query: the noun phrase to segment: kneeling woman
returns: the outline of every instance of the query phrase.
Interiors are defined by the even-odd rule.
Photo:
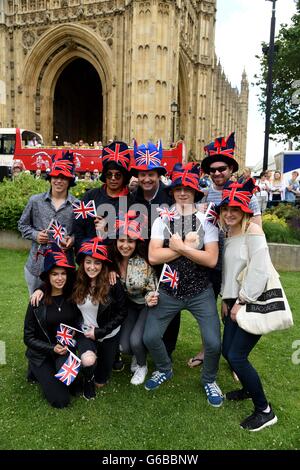
[[[248,356],[260,339],[260,335],[252,334],[241,329],[237,323],[236,317],[240,308],[240,304],[255,301],[263,292],[269,276],[268,267],[270,263],[269,252],[264,233],[258,225],[251,222],[252,211],[248,209],[254,184],[250,181],[243,185],[234,183],[223,191],[223,200],[219,205],[221,226],[227,232],[223,256],[223,266],[221,296],[222,294],[222,316],[225,322],[223,341],[223,354],[238,377],[243,387],[239,390],[235,390],[226,394],[227,400],[235,400],[252,399],[255,409],[253,414],[241,422],[241,427],[250,431],[258,431],[277,422],[277,418],[266,398],[260,378],[256,370],[249,361]],[[247,265],[247,274],[241,286],[237,280],[239,275]]]
[[[83,327],[85,331],[84,336],[80,335],[78,342],[79,352],[81,356],[82,371],[85,377],[84,390],[84,397],[88,400],[95,397],[95,386],[102,387],[107,383],[111,375],[114,358],[119,346],[120,333],[121,325],[127,315],[127,309],[125,293],[119,279],[114,286],[110,286],[108,265],[110,261],[108,257],[108,249],[98,237],[82,243],[77,256],[79,266],[73,292],[72,299],[78,306],[82,314],[84,322]]]
[[[66,407],[70,401],[69,388],[54,376],[66,360],[68,352],[66,347],[58,343],[56,337],[57,331],[61,323],[77,327],[81,319],[81,314],[75,304],[70,301],[72,278],[76,267],[69,265],[66,257],[57,245],[53,243],[50,249],[45,252],[44,270],[40,276],[44,283],[44,298],[37,308],[29,304],[25,318],[24,331],[24,341],[27,347],[26,355],[29,362],[29,368],[40,385],[48,402],[54,407],[59,408]]]

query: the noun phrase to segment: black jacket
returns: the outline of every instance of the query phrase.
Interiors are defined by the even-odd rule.
[[[38,367],[41,366],[45,359],[51,355],[55,358],[54,348],[57,343],[53,344],[50,340],[47,329],[46,318],[47,308],[42,301],[38,307],[33,307],[30,303],[28,306],[24,323],[24,342],[27,347],[27,350],[25,354],[29,361]],[[74,308],[74,315],[78,320],[78,325],[80,324],[81,318],[81,314],[77,306],[72,304]]]
[[[110,333],[116,328],[123,323],[128,313],[126,295],[121,283],[118,279],[116,284],[110,288],[107,301],[104,305],[100,304],[98,308],[97,318],[98,328],[95,328],[95,337],[97,340],[103,338]]]

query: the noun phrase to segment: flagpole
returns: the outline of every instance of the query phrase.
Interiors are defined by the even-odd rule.
[[[210,202],[208,205],[208,206],[204,214],[205,220],[206,220],[208,214],[211,208],[214,204],[215,203]],[[198,228],[196,232],[197,234],[202,225],[200,224],[202,223],[200,223]]]
[[[163,266],[159,280],[156,288],[155,292],[158,293],[159,286],[163,276],[164,272],[166,268],[167,264],[165,263]]]
[[[72,356],[78,361],[81,363],[81,359],[78,358],[80,357],[76,356],[67,346],[67,350],[70,354]]]

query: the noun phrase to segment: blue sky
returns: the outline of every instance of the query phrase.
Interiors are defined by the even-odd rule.
[[[272,7],[272,2],[265,0],[217,0],[216,47],[216,52],[227,76],[232,85],[240,87],[241,75],[245,67],[249,82],[253,82],[255,73],[259,73],[259,62],[254,56],[261,53],[261,41],[269,42]],[[250,85],[247,153],[246,160],[246,165],[254,165],[263,158],[264,136],[264,117],[258,110],[258,100],[256,96],[258,90]],[[296,11],[294,0],[276,0],[276,31],[277,33],[281,24],[285,23],[289,24],[292,16]],[[270,141],[269,155],[273,155],[287,147],[282,144],[276,144]]]

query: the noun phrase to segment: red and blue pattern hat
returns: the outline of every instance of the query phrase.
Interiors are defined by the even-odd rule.
[[[161,140],[159,141],[157,146],[149,141],[147,145],[143,144],[142,143],[139,147],[134,139],[134,158],[135,164],[130,167],[130,172],[132,176],[137,176],[139,171],[157,171],[159,175],[165,175],[167,172],[166,168],[161,164],[163,154],[163,150]]]
[[[222,200],[216,207],[216,211],[219,213],[222,206],[226,205],[230,207],[238,207],[244,212],[248,214],[253,215],[253,211],[249,207],[250,202],[253,194],[257,189],[255,182],[251,177],[243,184],[229,181],[225,184],[222,194]]]
[[[103,169],[100,178],[101,181],[105,182],[106,176],[108,169],[117,169],[121,171],[128,181],[129,179],[129,172],[128,172],[130,161],[130,151],[127,144],[121,141],[115,141],[103,148],[102,153],[102,159]]]
[[[198,163],[190,162],[184,166],[180,163],[175,164],[172,171],[171,176],[172,183],[165,189],[171,190],[177,187],[183,186],[192,188],[196,191],[195,200],[196,202],[200,200],[204,195],[204,194],[200,187],[199,180],[200,170],[200,166]]]
[[[75,177],[75,170],[74,157],[73,152],[65,151],[58,151],[58,153],[54,156],[51,171],[47,175],[47,179],[61,175],[65,176],[71,180],[70,186],[76,186]]]
[[[137,216],[137,212],[130,210],[126,213],[119,213],[119,218],[116,220],[115,227],[117,231],[117,238],[121,238],[123,236],[136,240],[145,240],[142,236],[142,224],[136,220]]]
[[[209,174],[210,166],[212,163],[221,161],[233,168],[233,172],[238,171],[239,167],[238,162],[235,160],[234,155],[235,143],[234,132],[232,132],[227,138],[221,137],[216,138],[213,142],[204,147],[204,149],[206,156],[202,161],[201,168],[205,173]]]
[[[102,238],[94,237],[95,238],[88,239],[83,241],[77,254],[76,259],[77,264],[80,264],[83,258],[87,255],[99,260],[107,262],[111,262],[108,256],[108,247]]]
[[[66,254],[62,250],[57,244],[53,242],[48,245],[43,252],[38,252],[38,254],[42,254],[45,257],[44,262],[44,271],[40,275],[40,280],[45,280],[50,270],[56,266],[72,270],[73,271],[75,270],[75,266],[69,263]]]

